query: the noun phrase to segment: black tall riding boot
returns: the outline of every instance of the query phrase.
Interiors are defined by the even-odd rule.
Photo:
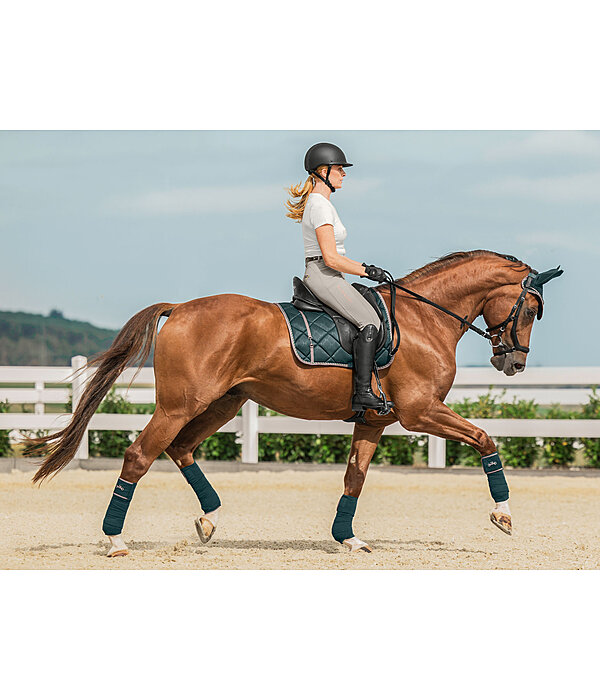
[[[355,373],[354,394],[352,398],[352,410],[356,411],[372,409],[379,410],[384,408],[383,400],[375,395],[371,388],[371,378],[377,346],[377,329],[373,324],[369,324],[360,331],[354,341],[353,350]]]

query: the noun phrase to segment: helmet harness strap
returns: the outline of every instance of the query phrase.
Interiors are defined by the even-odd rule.
[[[316,170],[312,170],[309,172],[326,184],[333,193],[336,191],[329,180],[329,176],[331,171],[332,165],[328,165],[327,173],[324,179]]]

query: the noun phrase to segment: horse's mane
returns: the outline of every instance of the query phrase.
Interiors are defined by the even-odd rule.
[[[471,251],[460,251],[447,254],[419,268],[412,271],[401,279],[409,282],[435,271],[449,267],[458,262],[472,258],[486,256],[497,256],[513,263],[504,267],[520,271],[525,269],[531,271],[531,267],[525,263],[510,255],[501,254],[493,251],[485,250],[473,250]]]

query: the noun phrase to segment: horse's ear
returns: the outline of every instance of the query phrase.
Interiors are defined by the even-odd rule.
[[[560,270],[560,265],[555,268],[539,273],[536,277],[535,281],[535,285],[540,287],[552,279],[559,276],[563,274],[564,270]]]
[[[552,279],[559,276],[563,274],[564,270],[560,269],[560,265],[555,268],[539,273],[532,279],[531,285],[539,294],[543,299],[543,285]]]

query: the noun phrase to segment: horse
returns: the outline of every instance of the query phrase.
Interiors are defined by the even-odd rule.
[[[236,415],[248,399],[279,413],[303,419],[342,420],[351,418],[352,370],[333,366],[305,366],[293,354],[284,317],[276,304],[237,294],[219,294],[181,303],[157,303],[138,312],[124,326],[109,349],[90,360],[87,366],[97,368],[91,377],[67,427],[55,434],[27,440],[27,454],[45,457],[33,478],[35,484],[61,470],[74,456],[89,421],[113,383],[128,365],[144,366],[153,347],[157,406],[147,426],[126,450],[119,482],[130,494],[160,454],[164,451],[182,471],[194,463],[194,449]],[[481,428],[475,426],[443,403],[456,377],[456,345],[480,314],[492,331],[492,365],[508,377],[525,370],[530,336],[536,314],[541,317],[541,295],[524,295],[524,275],[533,276],[537,271],[515,257],[484,250],[452,252],[415,270],[394,282],[410,285],[413,295],[395,289],[394,311],[401,329],[401,342],[391,365],[380,372],[381,387],[394,406],[386,416],[367,410],[363,423],[355,423],[344,479],[344,489],[331,533],[353,551],[372,551],[368,544],[353,535],[352,518],[373,456],[385,427],[397,421],[406,429],[466,443],[479,452],[496,503],[489,517],[505,534],[512,534],[512,519],[508,505],[508,490],[494,440]],[[211,538],[217,520],[208,516],[195,524],[203,542]],[[390,309],[392,285],[383,284],[376,287]],[[510,333],[515,343],[511,348],[505,344],[502,333]],[[119,538],[116,553],[126,553],[126,546]],[[199,490],[186,474],[207,514]],[[413,294],[424,296],[438,306],[424,303]],[[167,319],[158,333],[158,320],[165,315]],[[521,302],[515,317],[516,300]],[[448,313],[439,311],[443,303]]]

